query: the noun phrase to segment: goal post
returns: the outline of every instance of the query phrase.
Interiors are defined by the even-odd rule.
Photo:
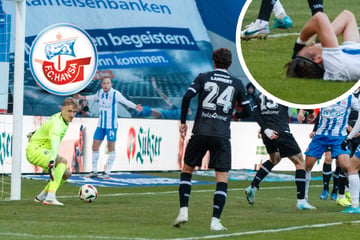
[[[16,16],[15,36],[14,79],[14,92],[13,115],[13,152],[11,176],[11,185],[10,200],[21,200],[21,165],[23,148],[22,144],[23,124],[23,110],[24,88],[24,68],[25,46],[25,27],[26,1],[22,0],[20,1],[16,1]]]

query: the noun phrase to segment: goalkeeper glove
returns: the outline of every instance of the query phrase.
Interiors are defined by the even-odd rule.
[[[54,171],[55,164],[54,160],[50,160],[48,166],[48,170],[50,178],[53,182],[54,179],[53,178],[53,169]]]
[[[347,145],[349,144],[349,140],[347,139],[346,139],[341,143],[341,147],[343,150],[347,150]]]

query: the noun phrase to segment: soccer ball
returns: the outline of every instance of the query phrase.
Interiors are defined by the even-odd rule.
[[[84,184],[86,185],[82,185],[79,190],[79,198],[85,202],[89,203],[95,201],[98,195],[97,189],[93,185],[89,184]]]

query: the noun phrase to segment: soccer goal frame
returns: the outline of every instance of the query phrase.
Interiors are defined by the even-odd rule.
[[[14,62],[14,98],[15,100],[13,104],[13,143],[11,178],[11,183],[10,200],[21,200],[21,163],[23,148],[22,144],[23,120],[24,79],[24,67],[25,45],[25,36],[26,0],[13,1],[16,2],[16,12],[15,19],[16,23],[15,28],[15,46],[14,55],[15,53]]]

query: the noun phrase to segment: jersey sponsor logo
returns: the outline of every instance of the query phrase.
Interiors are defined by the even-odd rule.
[[[151,165],[161,154],[161,149],[162,137],[152,132],[151,128],[146,129],[140,126],[138,131],[136,132],[134,128],[132,127],[129,129],[127,147],[127,155],[129,162],[135,158],[136,162],[142,164],[149,161]],[[136,157],[135,155],[136,152]]]
[[[97,53],[96,48],[89,35],[82,29],[74,25],[62,23],[49,26],[37,35],[32,44],[30,52],[30,57],[29,62],[31,71],[37,84],[45,90],[53,94],[60,95],[70,95],[79,92],[87,86],[95,75],[97,66]]]
[[[12,148],[13,138],[12,134],[9,133],[3,130],[0,133],[0,164],[2,167],[5,161],[6,160],[10,160],[12,156]]]
[[[216,113],[204,112],[202,112],[201,116],[205,118],[209,118],[214,119],[221,120],[225,122],[229,119],[228,118],[227,116],[223,116]]]

